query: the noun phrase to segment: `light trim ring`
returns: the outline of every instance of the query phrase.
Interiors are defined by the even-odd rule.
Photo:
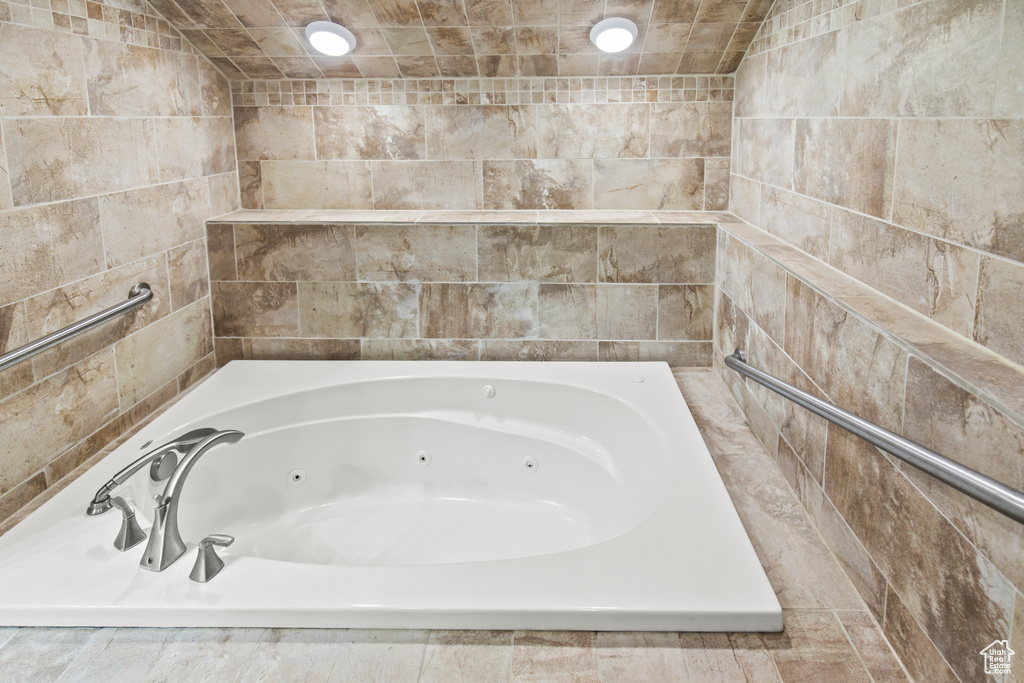
[[[350,52],[356,47],[356,38],[352,32],[340,25],[329,21],[314,21],[305,27],[305,35],[311,47],[318,52],[330,56],[340,56]]]
[[[613,53],[620,52],[628,48],[635,40],[638,34],[638,26],[629,19],[618,17],[604,19],[597,23],[590,32],[590,39],[602,52]]]

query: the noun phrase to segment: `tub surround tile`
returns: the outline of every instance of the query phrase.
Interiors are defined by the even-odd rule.
[[[332,338],[352,338],[367,337],[402,338],[418,336],[418,287],[403,283],[359,283],[303,282],[298,285],[300,336]]]
[[[476,340],[434,339],[362,339],[361,344],[361,358],[365,360],[478,360],[480,355],[480,342]]]
[[[336,107],[315,107],[313,119],[316,136],[317,159],[340,159],[359,160],[382,159],[427,159],[426,146],[425,108],[420,106],[379,105],[375,106]]]
[[[478,276],[481,281],[522,281],[595,282],[597,277],[597,262],[598,232],[596,228],[580,226],[488,226],[478,228],[479,271]]]
[[[266,629],[252,656],[239,676],[249,679],[268,679],[297,678],[307,680],[326,680],[330,677],[337,656],[339,643],[342,642],[344,631],[329,629]]]
[[[207,223],[206,231],[207,235],[207,252],[209,268],[209,275],[211,280],[237,280],[237,273],[234,230],[233,224]]]
[[[0,60],[6,66],[0,76],[0,117],[26,116],[82,116],[88,113],[88,95],[80,39],[72,35],[2,22],[0,26]]]
[[[660,285],[658,294],[659,298],[658,311],[658,338],[665,340],[712,340],[714,328],[714,285]]]
[[[39,472],[14,487],[0,496],[0,520],[5,520],[13,515],[46,489],[46,478],[44,472]]]
[[[841,610],[836,611],[836,615],[861,659],[874,681],[911,681],[877,624],[867,612]]]
[[[1024,313],[1024,266],[993,258],[982,257],[979,278],[979,292],[974,324],[974,340],[1019,365],[1024,364],[1024,333],[1018,324]]]
[[[700,210],[704,208],[704,159],[696,158],[680,159],[598,159],[594,161],[594,208],[617,210],[642,207],[658,210]]]
[[[658,287],[649,285],[613,285],[598,287],[596,304],[597,318],[597,333],[599,338],[620,340],[639,339],[656,339],[658,318]]]
[[[599,680],[612,680],[628,682],[683,680],[688,678],[686,664],[677,634],[667,633],[598,632],[593,635],[593,647],[596,660],[596,675]]]
[[[461,160],[457,161],[375,161],[371,163],[374,201],[371,208],[389,210],[415,210],[478,209],[481,205],[481,192],[477,187],[478,162]]]
[[[154,119],[155,133],[160,164],[160,180],[167,182],[213,175],[233,173],[235,169],[235,152],[232,122],[229,116],[211,117],[178,117]],[[237,195],[237,186],[233,190]],[[214,215],[221,212],[214,210]]]
[[[94,116],[200,116],[202,99],[199,76],[194,58],[188,55],[112,41],[84,39],[83,54],[89,96],[90,114]]]
[[[350,629],[342,634],[339,651],[329,679],[333,683],[358,682],[372,680],[415,683],[418,679],[430,632],[424,631],[364,630]]]
[[[594,207],[594,161],[587,159],[540,159],[517,161],[483,161],[483,207],[487,209],[507,210],[532,209],[544,210],[581,209],[590,209]]]
[[[7,675],[13,679],[28,680],[37,679],[56,680],[91,642],[104,640],[110,637],[111,630],[99,629],[24,628],[18,630],[0,650],[0,664]]]
[[[481,342],[480,360],[497,361],[592,361],[598,360],[598,341],[541,340],[492,340],[488,339]]]
[[[756,224],[760,219],[768,230],[785,241],[822,260],[829,260],[832,211],[828,205],[816,200],[766,185],[760,193],[760,205],[748,211],[743,211],[738,214]],[[742,179],[743,183],[750,182]]]
[[[665,362],[674,365],[693,367],[711,367],[712,345],[708,342],[695,342],[685,341],[679,342],[657,341],[609,341],[601,340],[598,344],[598,360],[605,361],[648,362],[652,361]]]
[[[537,157],[537,108],[529,106],[453,106],[431,107],[426,110],[426,146],[429,159],[531,159]]]
[[[597,681],[598,662],[593,646],[595,634],[587,632],[533,631],[516,631],[513,635],[511,667],[511,680],[545,680],[556,676],[575,681]]]
[[[455,282],[477,280],[476,227],[466,225],[360,225],[355,228],[355,255],[360,279],[374,281],[434,281]]]
[[[945,683],[954,683],[960,680],[947,663],[939,651],[907,610],[895,592],[890,588],[886,597],[884,634],[907,671],[914,680],[939,681]]]
[[[264,107],[260,108],[240,108],[235,111],[235,134],[239,160],[311,160],[316,158],[315,149],[312,107]]]
[[[730,155],[731,139],[732,107],[728,102],[694,102],[690,103],[656,103],[651,106],[651,157],[726,157]]]
[[[235,337],[258,336],[280,337],[299,336],[297,289],[296,283],[282,283],[214,282],[210,285],[216,336],[231,336]]]
[[[31,339],[28,326],[26,311],[24,303],[16,303],[0,308],[0,353],[5,353],[28,343]],[[0,372],[0,399],[28,387],[34,380],[33,368],[31,363],[22,363]]]
[[[371,209],[374,205],[373,191],[374,186],[370,178],[370,163],[363,161],[300,161],[265,161],[260,164],[260,177],[262,181],[263,206],[268,209]]]
[[[695,284],[712,282],[714,269],[714,253],[716,242],[716,228],[707,226],[655,227],[644,226],[630,227],[608,226],[600,228],[600,281],[620,283],[668,283]]]
[[[235,254],[238,279],[246,281],[336,281],[355,280],[356,270],[353,227],[349,226],[325,224],[291,225],[258,224],[254,225],[233,225],[233,249]]]
[[[636,158],[649,156],[650,150],[649,140],[651,136],[650,124],[651,120],[650,108],[647,104],[623,103],[612,106],[593,104],[561,104],[539,107],[539,143],[537,147],[537,156],[544,158],[578,159],[583,158]]]
[[[544,338],[565,339],[597,339],[597,287],[593,285],[568,285],[543,283],[539,286],[538,302],[539,335]]]
[[[420,336],[428,338],[524,338],[537,337],[537,302],[538,286],[534,284],[471,284],[423,284],[420,290]]]

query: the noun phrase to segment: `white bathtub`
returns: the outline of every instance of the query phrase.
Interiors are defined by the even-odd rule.
[[[0,539],[0,625],[226,626],[694,631],[774,631],[782,628],[781,609],[668,367],[660,363],[276,362],[230,363]],[[198,426],[240,430],[246,435],[239,443],[211,448],[192,470],[181,496],[180,527],[190,551],[160,574],[138,568],[145,543],[122,553],[111,546],[121,519],[117,510],[89,518],[84,509],[100,485],[143,451]],[[233,535],[236,543],[220,553],[227,566],[207,585],[189,581],[197,541],[212,533]],[[136,505],[142,527],[148,530],[161,484],[150,484],[147,468],[115,492]]]

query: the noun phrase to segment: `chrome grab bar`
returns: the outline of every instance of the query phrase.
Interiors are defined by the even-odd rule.
[[[125,301],[115,305],[4,354],[0,356],[0,372],[12,366],[47,350],[58,344],[143,305],[153,297],[153,293],[148,283],[140,282],[133,286],[129,292],[129,298]]]
[[[878,447],[1019,523],[1024,524],[1024,494],[1008,486],[899,435],[748,365],[742,349],[737,349],[733,354],[725,357],[725,364],[732,369]]]

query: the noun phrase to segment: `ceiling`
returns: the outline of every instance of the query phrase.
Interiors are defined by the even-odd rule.
[[[151,4],[231,79],[396,78],[556,76],[561,77],[733,73],[774,0],[379,0],[150,0]],[[330,19],[352,30],[358,43],[352,54],[334,58],[316,54],[306,43],[302,28],[311,21]],[[614,16],[628,17],[640,27],[637,41],[623,53],[602,54],[589,42],[589,30],[598,20]]]

